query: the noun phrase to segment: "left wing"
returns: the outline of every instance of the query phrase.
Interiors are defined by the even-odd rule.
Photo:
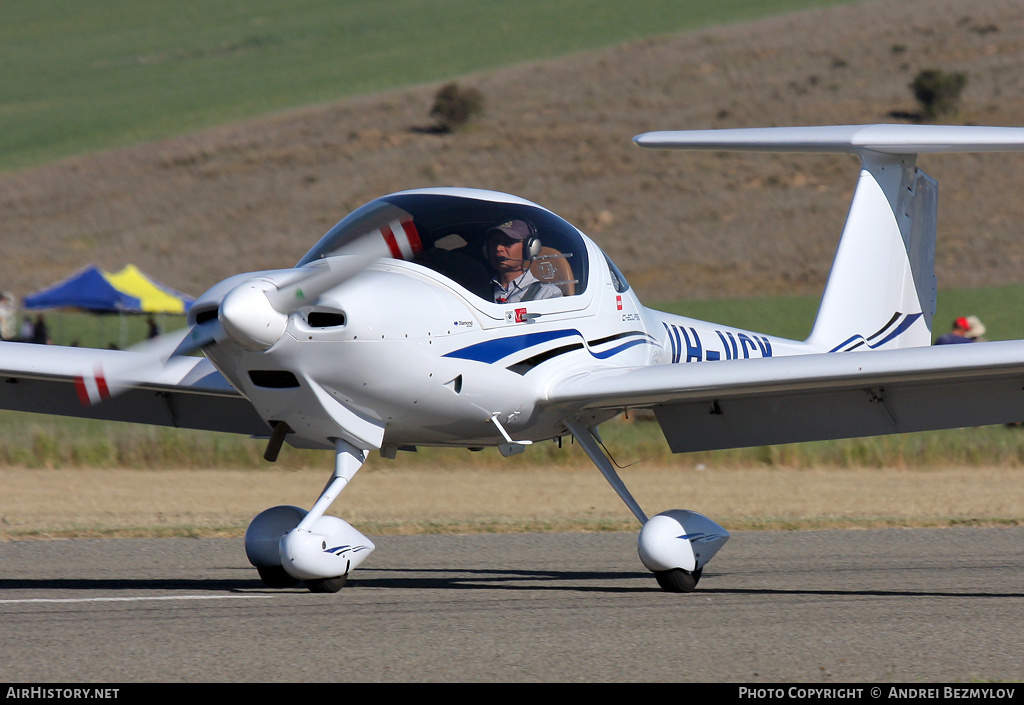
[[[0,346],[0,408],[12,410],[256,435],[268,435],[271,429],[258,415],[249,401],[235,390],[205,358],[174,356],[163,365],[154,365],[152,356],[141,352],[76,348],[4,341]]]
[[[631,407],[652,407],[673,452],[681,452],[842,438],[1024,421],[1024,340],[880,351],[799,355],[780,357],[597,370],[559,380],[549,387],[546,404],[564,408],[568,416],[574,411]]]

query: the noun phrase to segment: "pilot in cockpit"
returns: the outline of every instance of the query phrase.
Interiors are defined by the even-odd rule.
[[[560,297],[564,293],[557,285],[541,281],[530,271],[531,264],[541,253],[541,242],[534,227],[527,222],[519,219],[512,219],[490,228],[485,235],[488,260],[495,274],[492,284],[494,300],[498,303],[511,303]]]

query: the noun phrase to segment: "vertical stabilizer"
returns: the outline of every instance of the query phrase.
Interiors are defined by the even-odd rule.
[[[931,322],[936,302],[936,282],[934,264],[937,206],[937,182],[915,166],[915,155],[886,155],[868,152],[863,155],[860,177],[809,341],[816,348],[829,351],[900,348],[929,345],[931,341]]]

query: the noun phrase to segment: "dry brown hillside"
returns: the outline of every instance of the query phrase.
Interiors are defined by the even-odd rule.
[[[918,109],[908,86],[918,71],[932,67],[969,74],[962,111],[949,122],[1024,126],[1024,4],[1017,0],[905,0],[864,3],[655,40],[460,79],[484,94],[486,113],[467,130],[450,136],[425,132],[435,84],[291,112],[171,140],[62,162],[0,178],[0,220],[3,230],[0,288],[25,295],[90,262],[112,270],[131,262],[192,296],[234,272],[292,265],[328,227],[365,200],[397,190],[438,185],[475,186],[515,193],[547,206],[581,227],[604,246],[647,300],[821,290],[857,171],[853,158],[789,155],[730,155],[646,152],[631,144],[633,135],[648,130],[776,125],[893,122]],[[938,266],[940,286],[967,286],[1023,280],[1024,154],[921,157],[919,163],[941,182]]]

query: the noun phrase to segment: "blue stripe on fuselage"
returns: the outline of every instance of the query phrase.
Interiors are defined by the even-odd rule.
[[[476,361],[491,364],[514,353],[548,341],[571,336],[583,336],[576,330],[561,330],[532,333],[490,340],[447,353],[444,357],[449,357]]]
[[[479,343],[445,354],[444,357],[470,360],[492,364],[510,355],[543,343],[568,337],[584,338],[581,332],[575,329],[554,330],[500,338]],[[606,359],[634,346],[644,344],[656,344],[642,332],[631,333],[641,338],[629,341],[608,350],[597,352],[591,351],[587,345],[588,352],[597,359]]]

